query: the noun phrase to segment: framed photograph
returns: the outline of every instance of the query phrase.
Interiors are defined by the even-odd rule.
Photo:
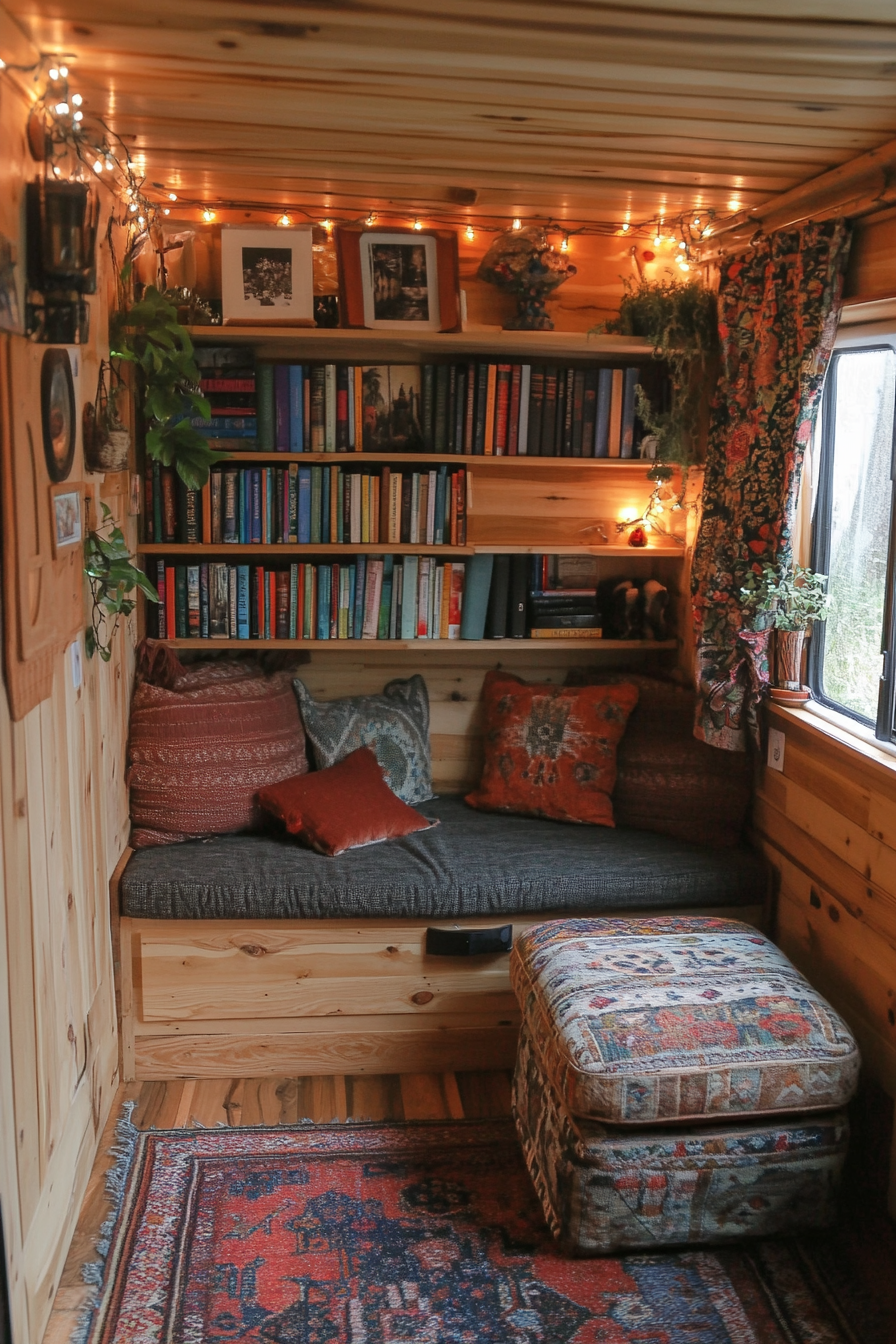
[[[83,536],[82,515],[82,494],[80,485],[74,487],[68,483],[64,485],[54,485],[50,487],[51,511],[51,528],[53,541],[54,557],[62,554],[66,549],[81,544]]]
[[[312,256],[312,232],[310,227],[302,228],[223,226],[221,232],[222,313],[224,324],[287,325],[314,326]]]
[[[337,249],[340,266],[340,315],[343,326],[410,333],[458,330],[460,326],[457,244],[455,231],[344,227],[336,231]]]

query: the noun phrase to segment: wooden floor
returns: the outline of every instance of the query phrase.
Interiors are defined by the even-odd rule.
[[[461,1073],[225,1079],[133,1083],[121,1088],[105,1131],[43,1343],[68,1344],[91,1290],[82,1282],[82,1265],[96,1259],[95,1238],[109,1210],[104,1181],[114,1140],[114,1126],[126,1101],[137,1102],[132,1119],[139,1129],[293,1124],[305,1119],[318,1123],[352,1120],[411,1120],[481,1118],[510,1114],[510,1072]]]

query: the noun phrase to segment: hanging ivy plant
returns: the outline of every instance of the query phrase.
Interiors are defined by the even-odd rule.
[[[717,297],[697,280],[681,281],[669,278],[661,281],[624,281],[625,289],[618,316],[605,324],[603,329],[614,334],[642,337],[653,344],[655,358],[668,364],[671,385],[671,402],[668,410],[660,412],[653,407],[642,388],[638,387],[638,413],[647,431],[657,438],[656,466],[648,474],[655,479],[669,478],[675,465],[686,469],[697,461],[701,409],[709,363],[718,350]]]
[[[193,357],[193,346],[188,331],[177,322],[177,310],[154,286],[148,286],[139,300],[113,317],[110,332],[111,357],[129,362],[137,366],[138,404],[145,428],[146,455],[168,466],[173,465],[188,488],[199,489],[207,482],[210,467],[225,456],[210,449],[207,441],[190,423],[190,416],[210,417],[209,402],[199,393],[200,371]]]
[[[139,589],[149,601],[159,603],[158,593],[148,578],[134,563],[122,531],[113,521],[110,508],[102,502],[102,521],[97,528],[86,531],[84,548],[84,571],[88,579],[92,599],[91,621],[85,633],[86,652],[90,659],[97,652],[103,661],[110,661],[113,640],[122,617],[128,617],[136,605],[135,590]],[[111,627],[106,626],[111,619]]]

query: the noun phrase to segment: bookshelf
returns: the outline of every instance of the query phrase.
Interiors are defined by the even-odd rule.
[[[653,534],[645,548],[630,548],[615,526],[626,511],[642,512],[653,486],[647,477],[648,464],[637,458],[376,450],[327,452],[239,451],[235,443],[221,468],[270,468],[340,468],[346,473],[377,474],[386,467],[393,473],[459,472],[460,492],[466,499],[466,534],[459,545],[384,541],[381,529],[378,542],[240,541],[208,541],[173,541],[143,540],[138,547],[154,579],[158,563],[220,570],[251,567],[254,600],[266,600],[277,571],[333,566],[332,582],[355,556],[360,577],[371,558],[393,557],[396,566],[415,556],[427,564],[445,563],[445,595],[449,589],[448,566],[480,556],[595,556],[599,579],[623,574],[638,579],[657,578],[672,590],[681,589],[686,547]],[[580,333],[489,330],[423,334],[414,338],[377,331],[251,326],[188,328],[197,347],[246,347],[247,363],[281,364],[416,365],[476,360],[493,362],[645,367],[653,360],[653,348],[641,339]],[[235,638],[231,616],[230,637],[185,635],[185,626],[164,641],[173,648],[185,650],[296,649],[337,654],[355,651],[456,653],[488,650],[501,657],[511,648],[593,655],[653,654],[678,649],[678,640],[597,639],[562,635],[469,639],[442,638],[309,638],[258,638],[253,616],[252,638]],[[268,622],[273,637],[273,611]]]

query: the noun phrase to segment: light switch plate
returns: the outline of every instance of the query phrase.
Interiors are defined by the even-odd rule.
[[[769,768],[780,772],[784,771],[784,763],[786,736],[783,731],[773,728],[769,728],[768,735],[768,746],[767,763]]]
[[[73,689],[77,690],[81,687],[83,679],[83,669],[81,643],[80,638],[72,643],[69,647],[70,666]]]

